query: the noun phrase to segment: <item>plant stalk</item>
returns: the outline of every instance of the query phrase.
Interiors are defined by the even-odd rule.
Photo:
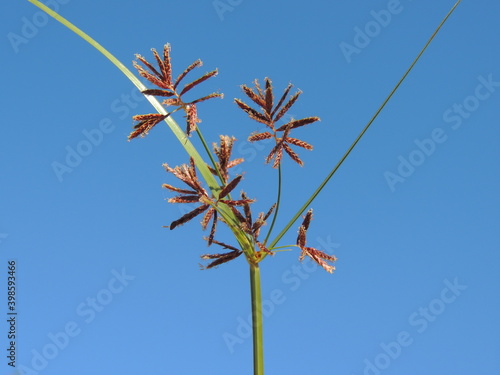
[[[272,221],[267,234],[264,241],[264,244],[267,244],[269,238],[275,225],[279,210],[281,201],[282,181],[282,174],[281,163],[278,167],[278,190],[277,195],[276,206],[274,212]]]
[[[251,294],[252,316],[253,347],[254,375],[264,375],[264,361],[263,338],[263,327],[262,302],[260,271],[259,264],[254,265],[250,264],[250,274]]]
[[[268,247],[273,248],[300,216],[309,206],[312,202],[322,190],[343,163],[377,117],[406,78],[413,68],[439,31],[461,1],[462,0],[458,0],[441,22],[412,63],[380,106],[348,149],[339,161],[329,173],[323,181],[314,192],[306,201],[284,228],[271,243]]]

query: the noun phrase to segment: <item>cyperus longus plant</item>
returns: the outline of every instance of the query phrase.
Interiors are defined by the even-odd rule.
[[[264,374],[262,307],[260,275],[260,265],[262,261],[282,248],[278,243],[301,216],[303,220],[298,229],[298,235],[294,246],[300,251],[299,261],[309,257],[329,273],[333,273],[336,257],[307,245],[306,237],[313,215],[310,205],[342,164],[396,91],[445,22],[462,0],[457,1],[434,32],[413,62],[345,153],[310,197],[306,198],[304,203],[281,231],[272,239],[272,232],[280,207],[282,163],[283,157],[288,157],[302,167],[303,163],[298,151],[314,149],[311,144],[295,137],[295,129],[319,122],[319,117],[307,117],[291,120],[284,124],[277,124],[300,97],[301,91],[292,92],[292,84],[288,85],[281,94],[275,94],[270,78],[264,78],[262,83],[255,79],[252,87],[241,85],[243,92],[252,105],[240,99],[235,99],[235,104],[245,112],[249,118],[265,126],[265,131],[251,133],[247,140],[251,142],[273,140],[264,162],[277,169],[278,191],[275,203],[256,216],[252,211],[256,199],[242,191],[236,192],[243,175],[231,173],[231,168],[245,161],[240,158],[233,159],[232,152],[236,139],[230,135],[220,135],[211,152],[200,130],[199,105],[211,99],[224,97],[221,93],[214,92],[192,100],[185,99],[185,94],[191,95],[196,87],[218,73],[215,69],[185,84],[188,74],[203,63],[197,59],[174,79],[172,68],[169,43],[165,45],[161,54],[153,49],[154,64],[138,54],[133,64],[141,76],[154,86],[148,88],[128,69],[104,48],[89,36],[55,12],[37,0],[28,0],[86,40],[117,66],[144,95],[157,112],[146,114],[137,114],[133,118],[136,122],[128,140],[145,136],[158,124],[165,122],[187,152],[186,163],[179,166],[164,165],[165,171],[179,180],[180,184],[166,183],[162,186],[173,194],[167,201],[173,204],[195,204],[195,208],[164,226],[172,230],[197,218],[206,235],[202,236],[209,246],[215,245],[222,250],[200,256],[206,262],[201,268],[210,269],[243,256],[249,265],[251,294],[254,366],[254,375]],[[234,236],[234,240],[218,238],[217,227],[222,225],[227,226]],[[183,113],[186,123],[184,130],[172,119],[176,112]],[[196,147],[190,140],[195,132],[200,146]]]

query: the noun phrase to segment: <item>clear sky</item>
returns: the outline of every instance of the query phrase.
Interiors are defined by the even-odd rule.
[[[165,125],[159,125],[146,138],[126,142],[133,124],[132,115],[152,112],[150,105],[138,96],[130,82],[100,54],[56,21],[47,19],[29,1],[3,1],[0,6],[2,118],[0,145],[0,321],[0,374],[14,374],[8,363],[7,282],[8,260],[16,261],[16,362],[21,374],[63,375],[106,374],[246,375],[252,373],[252,349],[247,320],[250,312],[248,267],[243,257],[213,270],[199,271],[200,255],[208,251],[199,225],[194,221],[173,231],[163,228],[182,214],[180,208],[164,201],[172,195],[160,186],[164,183],[179,185],[161,166],[185,163],[188,157]],[[336,271],[332,276],[307,261],[298,263],[299,250],[281,253],[262,262],[263,296],[266,301],[265,344],[267,374],[375,375],[382,374],[500,374],[499,281],[499,174],[500,62],[500,4],[497,0],[463,1],[396,95],[313,205],[315,216],[308,233],[309,244],[337,255]],[[283,202],[276,229],[281,229],[339,159],[425,43],[454,2],[426,0],[328,1],[199,0],[195,1],[110,1],[50,0],[51,6],[99,41],[131,69],[135,52],[150,58],[150,50],[171,42],[174,76],[199,57],[205,64],[191,78],[218,67],[219,75],[197,88],[200,96],[219,89],[226,98],[199,104],[201,127],[209,143],[226,133],[240,139],[234,155],[245,158],[243,189],[257,200],[255,211],[266,211],[276,194],[276,171],[262,163],[269,149],[263,149],[244,141],[257,127],[232,101],[243,96],[238,86],[270,76],[278,93],[290,82],[304,93],[289,113],[296,118],[319,116],[322,121],[297,130],[296,136],[314,145],[314,152],[299,150],[304,168],[285,160]],[[294,243],[298,224],[281,241],[282,246]],[[221,232],[220,240],[234,244],[232,237]],[[53,165],[66,165],[65,173],[57,173]]]

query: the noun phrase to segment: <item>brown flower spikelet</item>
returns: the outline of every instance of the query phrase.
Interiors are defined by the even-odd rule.
[[[252,119],[267,126],[272,132],[268,131],[260,133],[252,133],[248,139],[250,142],[254,142],[266,139],[275,138],[276,144],[265,159],[266,163],[270,163],[274,158],[273,167],[277,168],[281,163],[284,150],[292,160],[302,166],[303,162],[295,151],[289,145],[297,146],[308,150],[312,150],[312,145],[296,138],[289,137],[289,133],[293,129],[300,127],[319,121],[319,117],[309,117],[297,120],[293,119],[282,126],[276,127],[276,123],[280,120],[296,101],[301,93],[300,90],[290,97],[288,101],[285,101],[292,87],[291,83],[288,85],[275,107],[274,98],[272,83],[269,78],[265,78],[265,89],[262,89],[258,81],[254,80],[254,89],[244,85],[242,87],[244,93],[256,104],[260,107],[261,112],[251,107],[239,99],[235,99],[235,103]],[[282,136],[278,132],[283,132]]]
[[[195,68],[202,65],[201,60],[197,60],[189,66],[173,81],[172,70],[170,54],[170,44],[164,46],[162,58],[154,48],[152,52],[158,66],[157,69],[143,57],[137,54],[136,59],[145,66],[141,66],[137,61],[132,62],[134,66],[138,71],[139,75],[146,79],[160,89],[148,89],[143,91],[143,94],[170,98],[163,101],[162,104],[176,107],[170,114],[181,109],[186,113],[186,133],[188,136],[197,129],[197,126],[201,121],[198,116],[196,104],[209,99],[217,97],[224,97],[221,93],[215,92],[206,96],[190,101],[184,101],[182,97],[188,92],[196,86],[214,76],[218,74],[217,69],[206,73],[198,79],[186,84],[180,92],[177,91],[177,87],[188,73]],[[169,115],[159,115],[164,117],[158,121],[140,122],[133,128],[135,129],[128,137],[130,140],[139,136],[143,137],[156,125]],[[137,119],[135,115],[134,120],[141,121]],[[138,115],[141,116],[150,116],[148,115]]]
[[[310,209],[304,217],[303,223],[299,228],[299,232],[296,243],[298,247],[302,250],[299,260],[303,261],[306,255],[308,256],[318,264],[329,273],[334,273],[335,267],[327,262],[334,262],[338,259],[335,256],[329,255],[324,252],[311,247],[306,247],[306,236],[310,223],[312,219],[312,209]]]
[[[173,168],[164,163],[164,167],[167,172],[171,173],[190,187],[193,190],[184,189],[175,187],[169,184],[161,185],[168,190],[181,194],[167,200],[170,203],[200,203],[200,205],[173,222],[168,226],[171,230],[191,220],[204,212],[206,212],[201,221],[202,229],[206,229],[211,221],[212,223],[210,234],[208,238],[209,246],[212,242],[216,231],[216,225],[218,220],[217,205],[224,204],[232,208],[236,206],[242,206],[253,202],[253,200],[246,199],[242,200],[234,200],[227,198],[233,189],[240,183],[243,176],[239,175],[229,182],[224,183],[217,199],[210,196],[197,177],[194,159],[191,157],[189,165],[184,164]]]

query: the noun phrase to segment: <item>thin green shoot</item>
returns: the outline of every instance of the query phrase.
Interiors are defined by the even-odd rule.
[[[329,173],[323,181],[310,197],[306,201],[278,235],[271,243],[271,247],[275,245],[281,239],[300,216],[304,212],[323,189],[340,167],[377,117],[406,78],[432,41],[452,13],[462,0],[458,0],[439,25],[419,53],[412,63],[383,102],[355,140],[354,141],[339,161]]]

